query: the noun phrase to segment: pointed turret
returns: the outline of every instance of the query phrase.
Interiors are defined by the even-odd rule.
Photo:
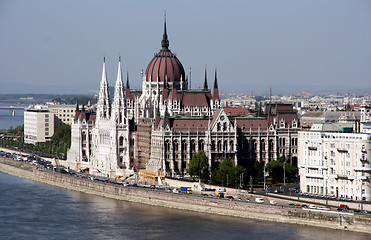
[[[214,86],[213,95],[213,99],[214,101],[218,101],[220,100],[219,97],[218,85],[217,80],[217,72],[215,68],[215,75]]]
[[[168,46],[169,48],[169,43],[167,34],[166,25],[166,13],[165,11],[164,22],[164,29],[163,38],[161,42],[162,50],[160,51],[169,51]]]
[[[207,76],[207,71],[205,66],[205,75],[204,86],[204,90],[208,90]]]
[[[100,86],[100,89],[97,107],[97,117],[101,119],[106,119],[110,117],[110,100],[108,83],[107,79],[106,70],[105,57],[103,63],[102,78]]]
[[[126,88],[129,89],[130,89],[129,80],[129,75],[127,70],[127,77],[126,81],[127,79],[126,84]]]
[[[114,99],[113,101],[112,112],[113,120],[117,122],[118,123],[122,123],[126,116],[126,105],[124,91],[124,86],[122,76],[121,61],[121,57],[119,57],[118,71],[117,75],[117,79],[115,87]]]

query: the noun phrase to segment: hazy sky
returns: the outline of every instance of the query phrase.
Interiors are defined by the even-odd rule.
[[[219,89],[223,91],[238,90],[238,91],[267,93],[272,86],[273,93],[324,89],[333,90],[371,89],[371,0],[314,0],[308,1],[288,0],[196,1],[118,1],[32,0],[0,0],[0,93],[90,93],[98,90],[101,77],[103,56],[106,58],[109,85],[113,85],[116,80],[118,58],[121,54],[124,73],[128,70],[130,79],[131,88],[141,88],[141,69],[145,70],[152,57],[160,50],[163,31],[164,10],[167,14],[167,28],[171,51],[177,55],[187,73],[192,67],[192,88],[202,87],[205,66],[207,66],[209,86],[212,86],[215,67],[218,72]]]

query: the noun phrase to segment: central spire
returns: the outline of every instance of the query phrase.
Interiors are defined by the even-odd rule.
[[[169,48],[169,43],[167,34],[166,25],[166,12],[165,10],[164,19],[164,32],[162,42],[161,40],[162,51],[169,51],[168,46]]]

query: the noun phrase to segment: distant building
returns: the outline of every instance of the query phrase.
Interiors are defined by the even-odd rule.
[[[55,119],[53,114],[49,112],[46,106],[36,105],[37,106],[32,106],[26,109],[24,113],[24,139],[25,143],[35,144],[39,142],[45,142],[49,140],[53,136],[55,128]]]
[[[364,105],[360,107],[361,111],[361,117],[360,121],[363,122],[371,122],[371,105]]]
[[[59,125],[63,124],[66,124],[71,125],[75,115],[76,109],[76,105],[48,105],[48,109],[50,113],[54,114],[57,118],[56,125],[56,129]]]
[[[357,200],[362,200],[371,201],[371,167],[370,163],[371,155],[371,133],[361,133],[353,131],[354,123],[322,123],[320,124],[313,124],[312,128],[308,131],[299,132],[299,162],[300,188],[302,192],[324,195],[333,195],[336,197],[342,197]]]

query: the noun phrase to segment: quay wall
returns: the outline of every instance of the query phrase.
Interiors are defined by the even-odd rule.
[[[23,169],[18,166],[11,166],[0,162],[0,171],[20,177],[68,189],[115,199],[141,203],[163,207],[207,213],[245,218],[260,220],[304,225],[360,232],[371,234],[371,219],[361,215],[343,215],[320,212],[305,211],[298,208],[284,208],[277,206],[226,200],[222,199],[212,199],[195,196],[190,196],[183,194],[175,194],[134,187],[126,187],[78,178],[68,175],[34,168],[30,169]]]

